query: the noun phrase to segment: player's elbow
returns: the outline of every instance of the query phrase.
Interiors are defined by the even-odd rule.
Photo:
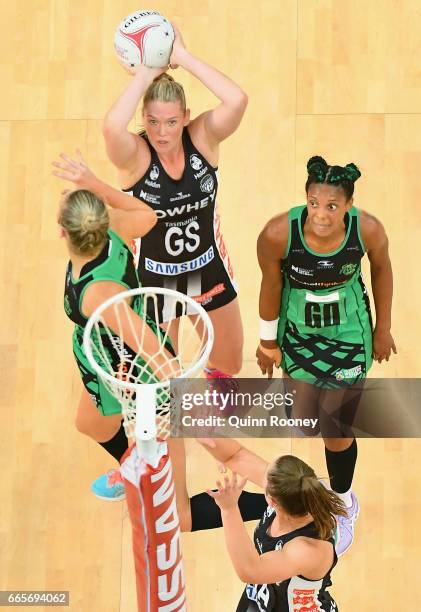
[[[245,583],[254,583],[256,582],[255,578],[256,574],[255,572],[253,573],[250,568],[244,567],[242,567],[237,569],[237,575],[240,580]]]
[[[242,90],[240,88],[236,96],[232,98],[231,103],[237,113],[238,113],[242,116],[244,113],[247,107],[248,103],[248,95]]]
[[[143,229],[141,236],[146,234],[157,224],[158,220],[157,213],[156,215],[155,211],[151,210],[150,212],[144,213],[144,218],[143,216],[142,223]]]
[[[122,133],[126,130],[126,126],[116,117],[112,115],[107,115],[104,120],[102,126],[102,133],[105,141],[109,141]]]
[[[248,103],[248,95],[244,91],[240,89],[238,99],[238,105],[243,112],[246,110]]]

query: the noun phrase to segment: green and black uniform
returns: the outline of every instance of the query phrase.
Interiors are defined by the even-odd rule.
[[[309,248],[304,239],[304,225],[308,214],[306,206],[299,206],[289,210],[289,235],[286,253],[281,262],[283,283],[277,341],[282,351],[282,368],[290,377],[312,383],[316,386],[337,388],[348,386],[365,377],[372,363],[372,325],[368,295],[361,275],[360,262],[365,250],[360,231],[360,213],[354,206],[345,215],[345,237],[341,245],[332,253],[316,253]]]
[[[72,275],[72,264],[69,260],[66,274],[64,300],[64,308],[67,315],[75,324],[73,336],[73,350],[81,375],[83,383],[95,403],[98,410],[104,415],[116,414],[121,412],[121,406],[117,399],[110,393],[88,361],[83,348],[83,338],[84,328],[88,319],[82,312],[81,306],[85,292],[92,283],[103,281],[112,281],[122,286],[122,291],[136,288],[140,286],[131,251],[121,238],[113,231],[109,229],[107,242],[97,257],[83,266],[81,270],[79,279],[75,280]],[[133,359],[136,354],[125,344],[122,350],[120,338],[115,335],[111,338],[105,332],[102,336],[102,343],[115,373],[121,372],[123,365],[121,361],[122,352]],[[130,307],[138,314],[143,316],[143,301],[142,296],[136,296]],[[142,378],[145,382],[153,382],[157,380],[152,373],[145,372]],[[155,333],[159,333],[153,322],[148,319],[148,323]],[[144,363],[138,358],[139,365],[143,367]]]

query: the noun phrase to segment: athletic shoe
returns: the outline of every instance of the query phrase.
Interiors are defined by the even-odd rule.
[[[339,557],[347,551],[353,543],[355,523],[359,514],[359,505],[356,496],[351,491],[352,503],[351,508],[347,508],[347,516],[336,516],[337,524],[337,528],[335,536],[335,548],[337,556]]]
[[[91,486],[91,490],[98,498],[108,501],[122,501],[126,498],[124,484],[119,469],[113,469],[94,480]]]

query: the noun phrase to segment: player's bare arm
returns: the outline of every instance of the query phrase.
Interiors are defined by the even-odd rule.
[[[287,248],[288,234],[288,214],[284,213],[271,219],[266,225],[259,236],[257,244],[257,254],[262,276],[259,300],[260,332],[260,342],[256,352],[257,362],[263,374],[267,374],[269,379],[273,377],[273,365],[280,366],[281,352],[276,339],[277,321],[280,310],[282,286],[281,261]]]
[[[378,219],[368,213],[361,211],[361,229],[362,237],[370,263],[371,279],[375,308],[376,322],[373,337],[373,357],[380,363],[384,360],[388,361],[392,351],[396,354],[397,352],[394,340],[391,334],[391,315],[393,291],[393,279],[392,268],[388,248],[388,239],[384,227]]]

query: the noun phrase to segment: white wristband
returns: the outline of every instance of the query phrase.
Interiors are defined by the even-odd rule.
[[[277,336],[278,323],[278,319],[271,321],[267,321],[260,318],[260,340],[276,340]]]

